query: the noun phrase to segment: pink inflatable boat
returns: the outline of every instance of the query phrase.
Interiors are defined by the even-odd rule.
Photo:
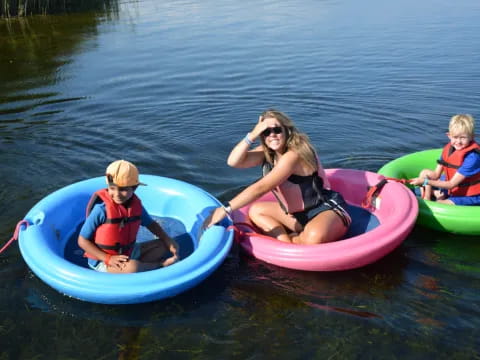
[[[256,233],[248,218],[249,205],[232,213],[236,230],[237,240],[245,251],[256,258],[271,264],[287,268],[311,271],[333,271],[357,268],[374,262],[388,254],[403,242],[414,226],[418,212],[418,204],[414,194],[405,186],[397,182],[388,182],[371,198],[369,189],[375,188],[384,177],[376,173],[365,171],[349,169],[325,169],[332,189],[341,193],[349,205],[348,210],[352,218],[352,224],[344,239],[336,242],[314,245],[300,245],[284,243],[270,237]],[[258,200],[276,201],[274,197],[270,192]]]

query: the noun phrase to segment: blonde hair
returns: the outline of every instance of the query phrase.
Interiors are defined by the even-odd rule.
[[[473,139],[475,132],[475,120],[471,115],[467,114],[459,114],[452,116],[449,125],[449,134],[457,134],[464,133],[468,135]]]
[[[273,109],[270,109],[263,112],[261,115],[263,119],[268,118],[274,118],[279,121],[284,129],[286,138],[286,151],[291,150],[297,153],[303,161],[311,167],[314,172],[318,170],[317,156],[315,150],[306,134],[300,132],[295,126],[292,120],[284,113]],[[260,137],[266,161],[273,165],[274,161],[275,152],[267,146],[263,137]]]

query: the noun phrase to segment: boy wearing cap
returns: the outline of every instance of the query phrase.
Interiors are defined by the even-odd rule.
[[[146,185],[139,182],[139,174],[136,166],[126,160],[116,160],[106,168],[106,180],[108,187],[97,191],[92,197],[87,207],[87,218],[80,231],[78,239],[78,244],[85,252],[90,267],[100,272],[123,273],[141,272],[171,265],[178,260],[178,244],[168,236],[159,224],[153,220],[142,205],[140,200],[134,193],[138,185]],[[136,244],[136,238],[140,225],[146,227],[160,239]],[[169,250],[172,255],[165,260]]]

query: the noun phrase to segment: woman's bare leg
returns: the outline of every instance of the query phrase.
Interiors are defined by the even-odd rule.
[[[294,217],[285,213],[281,208],[277,202],[257,202],[250,207],[249,212],[249,219],[267,235],[284,242],[292,242],[289,235],[286,230],[286,228],[293,231],[299,232],[303,229]]]
[[[340,217],[332,210],[328,210],[322,212],[309,221],[302,232],[298,236],[294,236],[291,240],[295,243],[308,245],[331,242],[338,240],[347,233],[347,228]]]

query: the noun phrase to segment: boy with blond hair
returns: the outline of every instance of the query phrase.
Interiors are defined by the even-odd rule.
[[[433,192],[437,202],[456,205],[480,205],[480,146],[474,141],[475,127],[475,122],[473,117],[468,114],[459,114],[452,117],[449,124],[449,130],[447,133],[450,142],[444,146],[442,153],[435,170],[427,169],[422,170],[417,178],[411,180],[412,185],[422,186],[422,196],[424,199],[431,200],[432,194],[432,188],[438,188]]]

